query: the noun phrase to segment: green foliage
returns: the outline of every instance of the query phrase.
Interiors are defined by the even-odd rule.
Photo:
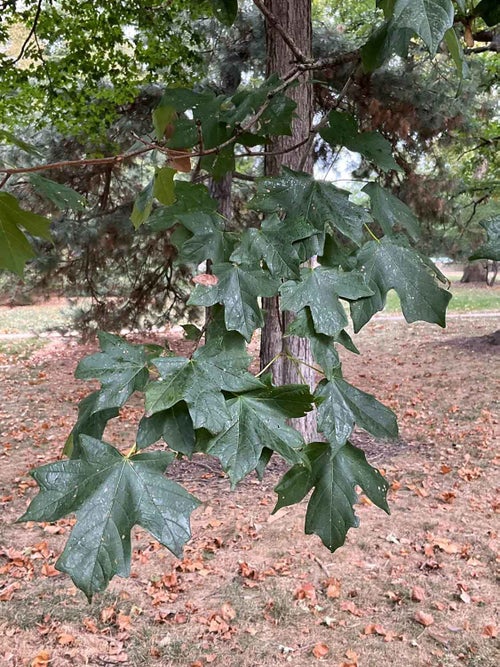
[[[41,489],[22,519],[52,521],[73,512],[78,520],[57,567],[68,573],[88,597],[105,587],[114,574],[127,575],[130,563],[130,530],[137,522],[178,555],[189,535],[189,518],[198,501],[162,475],[174,455],[190,457],[199,452],[218,458],[233,487],[254,470],[261,477],[272,454],[280,456],[290,467],[276,489],[279,507],[299,502],[311,491],[304,530],[317,534],[331,551],[343,544],[348,529],[358,523],[354,510],[358,485],[375,504],[387,511],[387,483],[349,440],[356,425],[379,438],[396,438],[398,434],[394,413],[343,378],[337,345],[358,352],[345,328],[350,324],[344,304],[349,305],[355,332],[383,308],[389,289],[397,291],[407,321],[423,320],[444,326],[449,293],[437,284],[442,274],[410,245],[420,229],[411,210],[375,181],[365,187],[372,211],[352,200],[350,193],[309,174],[286,168],[276,177],[259,178],[250,206],[256,213],[254,227],[243,231],[220,215],[207,187],[192,181],[208,176],[215,181],[234,170],[236,163],[254,146],[264,146],[277,135],[290,135],[295,106],[286,91],[300,70],[281,80],[276,76],[232,94],[183,87],[167,88],[153,116],[155,160],[149,166],[150,181],[138,196],[131,218],[139,233],[172,233],[179,260],[200,265],[189,303],[211,308],[206,331],[191,327],[186,331],[197,347],[189,356],[177,356],[167,349],[131,344],[117,336],[100,334],[101,351],[81,361],[75,374],[81,379],[98,379],[102,387],[81,402],[78,419],[65,448],[71,459],[42,467],[33,473]],[[309,339],[321,380],[313,392],[307,385],[274,386],[264,370],[256,376],[249,372],[248,344],[264,322],[261,297],[273,297],[294,316],[285,334]],[[369,42],[363,56],[371,67],[386,61],[394,52],[404,53],[415,33],[433,54],[452,21],[451,2],[444,0],[383,2],[386,22]],[[401,176],[389,142],[378,132],[361,131],[352,114],[335,110],[321,134],[332,150],[340,146],[361,153],[370,165],[371,173],[386,172],[386,179]],[[145,413],[138,426],[135,442],[126,456],[101,441],[107,423],[132,396],[144,398]],[[312,412],[327,442],[305,442],[292,421]],[[228,26],[235,20],[236,1],[208,2],[215,15]],[[193,180],[177,179],[179,152],[185,159],[189,151],[194,165]],[[143,451],[163,438],[170,452]],[[285,348],[282,357],[301,365]]]
[[[474,9],[474,15],[481,17],[488,26],[494,26],[500,22],[500,7],[496,0],[481,0]]]
[[[391,145],[384,137],[377,132],[359,132],[356,121],[352,115],[333,110],[329,115],[329,127],[322,129],[320,133],[323,139],[333,146],[338,145],[344,146],[350,150],[361,154],[385,171],[395,170],[399,171],[400,168],[393,158]]]
[[[50,221],[43,217],[21,209],[16,199],[10,194],[0,191],[0,269],[6,269],[16,273],[22,275],[26,261],[35,256],[35,252],[27,235],[44,238],[50,241],[51,237],[49,231]]]
[[[479,224],[486,230],[487,238],[487,242],[477,249],[469,258],[469,260],[488,259],[495,261],[500,261],[500,215],[498,215],[483,221]]]
[[[104,590],[114,575],[129,576],[131,555],[130,532],[134,525],[140,525],[175,554],[180,556],[183,546],[190,537],[189,516],[199,503],[178,484],[167,479],[162,475],[174,456],[165,452],[142,453],[124,456],[108,444],[82,435],[80,457],[75,460],[59,461],[42,467],[33,472],[33,476],[42,490],[19,521],[56,521],[70,513],[76,513],[77,520],[63,552],[57,562],[57,569],[70,575],[75,584],[91,599],[95,593]]]
[[[358,499],[355,487],[359,485],[366,495],[379,507],[389,513],[386,498],[388,485],[385,479],[367,463],[364,453],[348,442],[333,454],[328,444],[318,442],[309,444],[305,451],[310,466],[296,465],[288,471],[275,489],[279,497],[274,512],[282,507],[300,502],[310,490],[314,489],[308,503],[305,522],[305,534],[317,534],[327,548],[333,551],[343,545],[348,529],[359,525],[359,521],[352,508]]]
[[[238,10],[238,0],[211,0],[211,2],[215,16],[224,24],[229,25],[229,26],[233,24],[236,18]]]
[[[358,266],[364,270],[368,285],[374,293],[373,295],[351,303],[351,313],[355,332],[359,331],[371,318],[377,312],[383,309],[387,293],[390,289],[394,289],[400,298],[404,316],[408,322],[421,320],[445,326],[445,313],[451,294],[436,283],[440,275],[430,261],[425,261],[418,253],[411,249],[398,244],[392,239],[385,238],[380,241],[370,241],[361,248],[357,255]]]

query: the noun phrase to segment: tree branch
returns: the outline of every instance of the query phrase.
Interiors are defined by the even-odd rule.
[[[31,167],[7,168],[0,168],[0,174],[5,174],[8,178],[12,175],[26,173],[31,173],[53,169],[75,166],[102,165],[114,165],[129,159],[146,153],[159,147],[151,145],[150,146],[130,153],[126,153],[115,156],[104,158],[86,159],[62,161]],[[1,186],[5,185],[6,179],[3,179]]]
[[[14,65],[18,63],[23,57],[26,49],[31,39],[35,33],[38,23],[42,9],[43,0],[38,0],[37,7],[35,15],[32,26],[27,36],[22,45],[19,53],[12,63]]]

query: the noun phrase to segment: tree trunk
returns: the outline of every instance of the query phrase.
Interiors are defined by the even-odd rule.
[[[289,312],[280,312],[278,297],[263,300],[262,306],[266,313],[265,327],[262,332],[260,364],[262,369],[282,351],[310,365],[297,364],[285,357],[280,357],[272,366],[273,379],[276,385],[292,383],[306,383],[313,387],[315,383],[315,373],[310,367],[313,361],[308,340],[296,337],[282,337],[293,317]],[[311,54],[312,35],[311,12],[311,0],[267,0],[266,6],[303,54],[307,56]],[[289,90],[287,94],[297,103],[296,118],[293,125],[292,137],[279,137],[269,145],[269,152],[279,151],[298,143],[309,135],[312,122],[312,88],[309,82],[310,74],[305,74],[299,85]],[[288,72],[295,57],[272,23],[267,20],[266,28],[267,75],[276,74],[283,76]],[[265,163],[265,171],[267,176],[277,176],[283,166],[312,173],[313,161],[309,144],[286,154],[267,156]],[[317,438],[315,414],[309,413],[303,420],[295,420],[294,425],[303,435],[307,442]],[[310,152],[306,158],[304,151]]]
[[[488,270],[486,262],[473,262],[465,265],[462,276],[460,280],[461,283],[465,283],[476,282],[483,283],[488,282]]]

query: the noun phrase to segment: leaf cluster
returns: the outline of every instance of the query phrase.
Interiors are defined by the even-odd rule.
[[[378,506],[387,512],[387,482],[350,440],[356,426],[379,438],[397,438],[396,416],[372,396],[351,385],[343,376],[337,346],[358,352],[346,329],[349,314],[356,332],[384,307],[389,289],[398,292],[407,321],[422,320],[444,326],[449,293],[439,284],[444,277],[413,245],[419,234],[418,222],[409,208],[378,183],[367,184],[364,203],[355,203],[349,192],[298,170],[284,169],[279,176],[260,178],[249,205],[260,221],[257,227],[237,231],[219,212],[206,187],[182,176],[189,164],[196,176],[207,175],[216,180],[233,171],[237,157],[269,142],[273,136],[291,134],[295,104],[286,92],[303,70],[294,68],[282,81],[273,75],[261,85],[228,95],[177,88],[167,89],[153,115],[155,150],[164,159],[137,200],[131,217],[136,227],[157,232],[171,230],[180,260],[200,267],[189,304],[210,307],[210,320],[204,332],[190,326],[186,333],[198,343],[191,356],[177,356],[165,347],[132,344],[119,336],[100,333],[100,351],[79,362],[76,378],[98,380],[102,386],[80,403],[78,419],[64,448],[69,459],[44,466],[33,473],[41,489],[21,520],[55,520],[70,512],[78,518],[57,567],[70,575],[88,597],[105,588],[114,574],[127,575],[130,562],[130,531],[134,524],[142,525],[175,554],[189,538],[189,518],[198,501],[162,474],[174,457],[206,454],[218,458],[233,487],[254,470],[261,477],[272,455],[281,456],[290,467],[276,488],[279,507],[300,502],[308,496],[305,532],[317,534],[331,551],[343,544],[348,529],[358,524],[353,508],[359,487]],[[299,336],[310,341],[319,382],[314,388],[299,384],[278,387],[264,371],[250,374],[247,347],[264,321],[261,297],[277,297],[281,310],[294,314],[285,336]],[[429,0],[413,3],[400,0],[381,3],[387,15],[384,39],[400,40],[416,33],[433,53],[449,26],[451,1]],[[397,172],[388,142],[378,133],[362,131],[353,115],[333,111],[321,133],[324,142],[357,151],[383,172]],[[144,416],[139,423],[133,447],[125,455],[101,440],[107,424],[136,393],[144,399]],[[314,410],[321,441],[308,443],[289,422]],[[236,2],[225,0],[210,3],[225,24],[235,19]]]

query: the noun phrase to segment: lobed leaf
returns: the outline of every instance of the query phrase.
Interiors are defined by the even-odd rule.
[[[310,463],[310,471],[302,465],[295,465],[286,474],[275,488],[278,498],[274,513],[282,507],[300,502],[310,490],[314,489],[308,504],[305,522],[305,534],[317,534],[327,548],[333,551],[343,545],[349,528],[359,526],[359,521],[352,507],[359,500],[355,489],[358,485],[370,499],[380,508],[389,513],[386,497],[389,485],[379,472],[368,464],[363,452],[348,442],[332,456],[329,444],[317,442],[307,446],[306,454]]]
[[[398,245],[390,239],[385,238],[380,241],[371,241],[364,245],[358,253],[358,265],[365,273],[367,283],[375,294],[351,303],[351,315],[356,333],[371,319],[374,314],[384,308],[387,292],[394,288],[400,299],[403,313],[408,323],[420,320],[438,324],[444,328],[446,308],[452,294],[438,286],[435,278],[438,274],[429,262],[424,261],[415,250]]]
[[[0,269],[6,269],[15,273],[22,275],[26,261],[34,257],[35,253],[29,240],[24,230],[31,236],[43,238],[50,241],[51,237],[49,231],[50,221],[43,217],[24,210],[19,205],[15,197],[5,192],[0,192]]]
[[[301,270],[301,281],[288,281],[280,287],[281,301],[281,309],[298,312],[307,306],[310,310],[316,332],[330,336],[337,336],[349,323],[343,306],[339,300],[340,297],[353,300],[372,295],[373,291],[367,286],[363,274],[357,271],[343,272],[332,268],[320,266],[315,268],[305,268]]]
[[[318,404],[318,428],[335,447],[344,445],[350,436],[356,424],[376,437],[392,439],[398,437],[398,429],[396,416],[393,412],[378,401],[375,397],[356,388],[337,375],[321,381],[315,393]]]
[[[104,590],[114,575],[129,576],[131,551],[130,532],[134,525],[140,525],[177,556],[181,554],[183,546],[190,537],[189,521],[191,512],[199,505],[198,501],[178,484],[165,478],[163,474],[173,457],[165,452],[143,453],[127,458],[107,443],[81,435],[80,459],[60,461],[38,468],[31,473],[41,489],[19,521],[54,521],[75,512],[77,520],[63,552],[56,564],[56,568],[69,574],[76,586],[82,590],[90,600],[95,593]]]
[[[162,348],[155,346],[149,353],[145,346],[130,344],[120,337],[109,333],[99,332],[98,336],[101,352],[88,356],[80,361],[75,372],[75,377],[79,379],[98,379],[101,383],[101,389],[95,401],[95,412],[111,408],[121,407],[135,391],[143,391],[149,378],[149,373],[147,367],[151,354],[157,354]]]
[[[295,220],[304,220],[321,232],[325,231],[327,225],[335,232],[339,232],[359,245],[362,241],[364,233],[363,229],[372,219],[365,209],[349,201],[349,193],[338,188],[331,183],[323,181],[317,181],[310,174],[294,171],[284,167],[279,177],[259,179],[257,193],[250,203],[252,207],[265,213],[283,212],[289,218]]]
[[[255,330],[263,326],[264,322],[263,316],[258,300],[260,296],[273,296],[277,293],[279,284],[277,280],[261,269],[247,265],[236,265],[229,263],[223,263],[212,266],[213,273],[218,279],[218,283],[210,286],[197,285],[191,295],[187,305],[212,306],[216,304],[224,304],[224,316],[226,328],[230,331],[237,331],[249,342]]]

